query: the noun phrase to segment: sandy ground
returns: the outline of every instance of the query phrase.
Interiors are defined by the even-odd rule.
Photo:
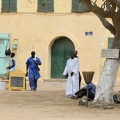
[[[65,97],[65,82],[38,82],[38,90],[36,91],[29,91],[29,86],[27,81],[27,90],[25,91],[16,91],[0,90],[0,120],[120,120],[120,104],[116,104],[114,109],[106,110],[105,110],[101,108],[92,108],[84,106],[80,106],[78,105],[79,101],[79,99],[75,100],[70,99]],[[117,83],[114,90],[116,93],[119,89],[120,91],[120,83]]]

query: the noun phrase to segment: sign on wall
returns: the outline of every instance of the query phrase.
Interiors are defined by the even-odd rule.
[[[118,58],[119,56],[119,49],[102,49],[101,54],[101,58]]]

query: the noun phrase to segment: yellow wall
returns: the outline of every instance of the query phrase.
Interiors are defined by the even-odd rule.
[[[100,58],[101,50],[103,48],[107,48],[107,40],[108,36],[112,36],[111,35],[102,25],[99,19],[92,13],[87,13],[81,14],[75,13],[71,13],[71,0],[55,0],[54,3],[54,11],[56,12],[50,13],[37,13],[37,0],[31,0],[31,3],[27,0],[18,0],[17,5],[18,3],[18,13],[1,13],[0,16],[0,32],[3,33],[10,33],[11,37],[11,48],[15,38],[16,40],[17,38],[18,47],[17,51],[13,50],[17,55],[16,54],[17,64],[17,69],[19,69],[25,72],[26,68],[25,63],[27,59],[30,55],[31,51],[35,49],[37,56],[39,56],[42,62],[41,69],[41,76],[42,76],[40,80],[49,79],[50,79],[50,70],[51,70],[50,66],[51,56],[50,57],[51,51],[51,47],[55,39],[59,37],[65,36],[69,38],[74,44],[76,49],[78,50],[79,54],[78,54],[80,62],[80,71],[95,71],[95,72],[93,80],[96,84],[98,82],[98,78],[103,64],[104,60],[103,58]],[[92,36],[85,36],[85,32],[89,32],[90,31],[94,32]],[[101,42],[103,40],[104,45],[102,47]],[[84,82],[83,78],[81,82]]]
[[[61,16],[52,14],[41,15],[31,14],[12,14],[8,15],[8,14],[5,15],[1,14],[0,17],[0,22],[1,26],[0,29],[1,33],[10,33],[11,37],[11,44],[12,46],[13,42],[14,39],[18,39],[18,43],[17,62],[17,68],[21,70],[25,71],[25,64],[26,60],[30,55],[31,50],[35,50],[37,54],[41,59],[43,64],[42,63],[41,70],[42,78],[45,79],[49,79],[50,77],[50,48],[53,41],[59,36],[65,36],[72,40],[75,45],[75,48],[79,51],[80,65],[80,69],[81,71],[88,70],[94,70],[95,72],[95,80],[99,79],[98,78],[99,68],[100,50],[101,30],[102,26],[100,22],[97,17],[92,14],[89,15],[85,14],[80,15],[78,14],[74,14],[68,15],[66,14]],[[85,36],[85,31],[93,31],[93,36]],[[95,25],[96,27],[98,24],[99,22],[99,25],[96,29]],[[95,21],[93,23],[93,17]]]
[[[37,13],[37,1],[39,0],[17,0],[17,12],[22,13],[20,12],[24,13],[28,12],[29,13]],[[71,13],[71,8],[72,0],[54,0],[54,13]],[[100,0],[96,2],[98,3],[96,4],[100,5],[102,5],[100,4],[104,1]],[[2,0],[0,0],[0,5],[1,7]],[[0,11],[1,13],[1,8]]]
[[[71,10],[71,2],[72,4],[71,0],[56,0],[54,1],[55,5],[54,3],[55,11],[55,13],[60,13],[61,12],[65,13],[69,12],[70,14]]]
[[[17,5],[18,7],[17,12],[18,12],[21,13],[19,12],[25,13],[23,12],[27,12],[31,13],[29,12],[35,13],[37,10],[37,0],[17,0]]]

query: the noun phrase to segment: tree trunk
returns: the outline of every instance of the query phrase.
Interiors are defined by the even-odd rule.
[[[84,1],[86,5],[89,9],[89,10],[97,15],[101,21],[104,27],[107,29],[114,35],[114,39],[112,44],[111,49],[118,49],[120,50],[120,16],[119,9],[117,12],[116,10],[117,6],[119,8],[120,3],[118,1],[112,0],[103,0],[104,3],[102,4],[101,8],[96,5],[97,0],[94,1],[94,2],[91,0],[82,0],[83,3]],[[93,102],[93,106],[100,107],[98,106],[102,106],[106,108],[112,108],[114,107],[113,94],[113,90],[116,79],[118,73],[120,58],[120,51],[119,54],[119,58],[117,59],[108,59],[106,60],[100,76],[98,86],[97,88],[95,97]],[[111,18],[112,22],[113,23],[108,22],[106,18]],[[107,10],[107,11],[103,8],[108,7],[110,8],[108,9]],[[109,3],[109,6],[105,6],[108,5]]]
[[[97,85],[96,93],[93,103],[92,103],[94,107],[99,107],[110,108],[114,108],[113,93],[114,86],[118,72],[119,66],[119,60],[115,59],[107,59],[104,64],[104,66],[101,73],[99,80],[98,87]]]

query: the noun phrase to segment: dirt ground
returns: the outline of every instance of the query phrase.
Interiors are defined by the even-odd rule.
[[[0,90],[0,120],[120,120],[120,104],[116,104],[114,109],[104,110],[106,109],[98,108],[92,108],[84,106],[80,106],[78,105],[79,101],[79,99],[74,100],[65,97],[65,82],[38,82],[38,90],[36,91],[30,91],[29,88],[28,81],[27,83],[27,90],[25,91],[16,91]],[[114,91],[116,92],[120,90],[120,83],[116,83]]]

